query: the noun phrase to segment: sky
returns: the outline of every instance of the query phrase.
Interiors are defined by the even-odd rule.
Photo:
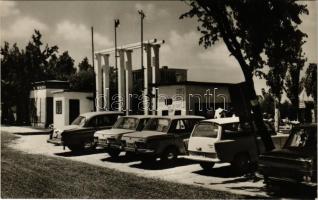
[[[94,26],[94,41],[95,51],[114,47],[114,19],[120,19],[120,25],[117,31],[117,42],[119,46],[131,43],[140,42],[140,17],[137,11],[142,9],[146,16],[144,20],[144,40],[150,40],[155,38],[166,41],[160,48],[160,66],[167,66],[173,68],[188,68],[188,80],[192,81],[237,83],[245,80],[240,68],[234,57],[230,55],[225,45],[221,42],[207,49],[198,45],[200,34],[197,30],[197,21],[189,18],[180,20],[179,16],[189,10],[188,5],[180,1],[0,1],[0,25],[1,47],[5,40],[11,44],[16,43],[22,48],[31,40],[31,36],[35,29],[40,30],[43,36],[43,41],[50,46],[58,45],[60,54],[67,50],[77,65],[85,56],[91,61],[91,27]],[[308,35],[307,41],[303,46],[307,59],[305,66],[312,62],[317,63],[317,13],[318,3],[314,1],[300,1],[308,6],[309,15],[303,15],[300,29]],[[133,50],[133,68],[138,69],[140,65],[140,50]],[[266,86],[265,81],[255,78],[255,85],[257,93]],[[114,55],[110,56],[110,64],[114,66]]]

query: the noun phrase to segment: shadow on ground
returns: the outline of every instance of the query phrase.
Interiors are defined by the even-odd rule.
[[[317,198],[317,187],[310,187],[302,185],[296,184],[291,184],[283,183],[285,184],[281,184],[273,186],[274,185],[270,186],[265,185],[264,188],[264,190],[267,194],[268,195],[274,198],[283,198],[302,199],[312,199]]]
[[[130,167],[139,168],[139,169],[156,170],[160,170],[177,167],[189,165],[193,164],[197,164],[193,161],[182,158],[180,158],[175,161],[176,162],[170,163],[165,164],[157,160],[157,161],[150,163],[143,163],[141,162],[137,164],[130,165]]]
[[[77,152],[70,151],[58,153],[55,153],[55,155],[59,156],[68,157],[72,157],[79,156],[88,155],[100,153],[106,153],[105,150],[101,149],[93,149],[95,150],[91,150],[75,151]]]
[[[137,161],[139,160],[137,156],[133,156],[129,155],[130,156],[123,155],[121,156],[116,157],[118,158],[107,157],[100,160],[103,161],[108,162],[121,163],[127,163]]]
[[[201,175],[214,177],[225,178],[230,178],[237,177],[241,176],[241,175],[235,172],[231,167],[232,166],[221,166],[223,167],[213,168],[210,171],[200,170],[192,172],[193,173]]]

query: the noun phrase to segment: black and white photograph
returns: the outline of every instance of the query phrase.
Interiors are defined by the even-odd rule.
[[[0,0],[0,33],[1,105],[0,109],[1,161],[1,184],[0,191],[2,199],[317,199],[317,122],[318,0],[156,0],[152,1],[116,0],[47,1],[43,0]]]

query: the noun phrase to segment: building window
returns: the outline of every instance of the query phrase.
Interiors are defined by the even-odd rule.
[[[167,98],[169,99],[165,99],[165,105],[172,105],[172,101],[173,102],[171,98]]]
[[[62,101],[60,100],[58,101],[56,101],[56,114],[62,114]]]
[[[162,116],[168,116],[169,113],[168,110],[163,110],[162,112]]]
[[[181,115],[181,110],[175,110],[175,115]]]

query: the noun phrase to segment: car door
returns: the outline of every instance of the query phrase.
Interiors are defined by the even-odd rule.
[[[186,152],[185,144],[185,140],[187,140],[190,136],[191,131],[189,129],[186,124],[186,121],[182,119],[177,119],[179,120],[174,120],[171,128],[168,133],[174,135],[174,143],[178,148],[181,154]]]

